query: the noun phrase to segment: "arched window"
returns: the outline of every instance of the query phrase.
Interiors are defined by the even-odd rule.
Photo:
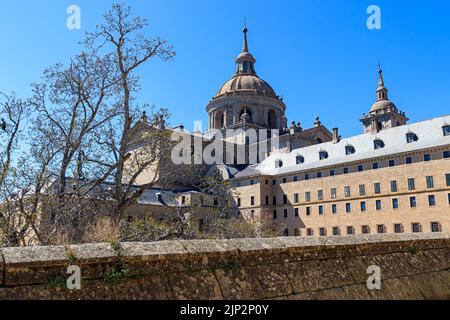
[[[280,168],[283,167],[283,161],[279,159],[275,161],[275,166],[276,168]]]
[[[328,159],[329,155],[328,156],[328,152],[327,152],[323,150],[319,152],[319,159],[322,160]]]
[[[385,147],[385,145],[383,141],[384,140],[379,139],[375,139],[374,142],[374,149],[376,150],[381,149]]]
[[[320,138],[317,138],[316,141],[317,144],[322,144],[323,142],[324,141]]]
[[[418,137],[415,133],[411,132],[408,132],[406,135],[407,144],[408,143],[412,143],[418,141]]]
[[[445,125],[442,127],[443,131],[443,135],[446,136],[450,136],[450,125]]]
[[[277,116],[275,111],[274,110],[270,110],[268,113],[268,125],[270,129],[276,129],[278,125],[277,122]]]
[[[225,120],[224,114],[222,110],[219,110],[215,112],[214,117],[214,128],[219,130],[223,128],[224,126],[224,118]]]
[[[305,161],[304,157],[301,155],[297,155],[296,158],[296,162],[297,166],[299,164],[303,164]]]
[[[355,148],[351,145],[347,145],[345,148],[346,155],[351,155],[355,153],[356,152]]]

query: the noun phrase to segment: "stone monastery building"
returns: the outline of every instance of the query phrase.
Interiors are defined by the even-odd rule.
[[[271,86],[257,75],[255,67],[256,60],[249,50],[245,27],[243,49],[236,60],[235,75],[221,87],[207,105],[210,130],[200,135],[207,143],[212,140],[213,132],[231,129],[241,129],[242,137],[233,142],[245,145],[247,155],[252,144],[268,141],[270,152],[258,153],[257,162],[251,165],[249,161],[239,165],[235,162],[205,166],[203,174],[219,170],[224,178],[230,180],[236,193],[235,208],[248,220],[257,221],[263,217],[272,219],[283,236],[339,236],[361,234],[394,233],[412,233],[450,231],[450,116],[444,116],[408,125],[408,117],[390,101],[381,70],[374,104],[362,118],[363,134],[342,140],[337,129],[327,130],[317,117],[313,128],[303,129],[300,123],[293,122],[289,125],[285,115],[286,106]],[[277,146],[271,145],[272,135],[257,136],[257,142],[250,142],[245,139],[248,129],[276,131],[279,142]],[[189,195],[189,188],[184,184],[184,193]]]

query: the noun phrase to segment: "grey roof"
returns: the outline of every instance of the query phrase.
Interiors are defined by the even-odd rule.
[[[254,169],[260,174],[271,175],[276,175],[303,171],[369,159],[384,156],[420,150],[435,147],[450,145],[450,136],[444,136],[442,129],[443,125],[450,124],[450,116],[444,116],[416,123],[383,130],[376,134],[364,134],[344,139],[337,143],[329,142],[317,145],[296,149],[289,153],[277,152],[273,153],[265,160]],[[406,136],[407,132],[412,132],[417,135],[418,141],[411,143],[407,143]],[[384,142],[385,147],[381,149],[375,150],[373,140],[380,139]],[[356,152],[351,155],[346,155],[345,148],[348,144],[355,148]],[[319,160],[319,151],[326,151],[329,156],[327,159]],[[296,158],[297,154],[303,156],[306,161],[302,164],[296,164]],[[282,160],[283,164],[282,168],[276,168],[275,164],[276,160]]]

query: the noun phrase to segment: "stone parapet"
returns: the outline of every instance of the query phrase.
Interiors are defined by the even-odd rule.
[[[0,299],[186,299],[191,300],[206,299],[210,300],[233,299],[450,299],[450,233],[431,234],[379,235],[346,237],[249,239],[219,240],[167,241],[148,243],[89,244],[77,246],[10,248],[0,248]],[[71,265],[80,266],[82,281],[81,290],[70,290],[66,288],[67,268]],[[368,290],[366,284],[368,277],[367,268],[373,265],[381,267],[381,290]]]

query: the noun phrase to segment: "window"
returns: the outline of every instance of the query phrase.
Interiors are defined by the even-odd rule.
[[[376,210],[378,211],[382,210],[382,201],[380,200],[376,200],[375,205],[376,203]]]
[[[344,191],[345,197],[350,197],[351,195],[351,191],[349,186],[345,186],[347,187],[344,187]]]
[[[359,195],[361,196],[365,196],[366,192],[365,191],[365,185],[359,185]]]
[[[416,208],[417,206],[417,202],[416,197],[410,197],[410,207],[412,208]]]
[[[380,139],[375,139],[374,142],[374,149],[376,150],[384,148],[385,146],[384,142]]]
[[[424,157],[424,161],[427,162],[431,161],[432,159],[431,160],[431,155],[429,154],[425,154]]]
[[[448,193],[448,204],[450,204],[450,193]]]
[[[418,233],[422,232],[422,229],[420,223],[413,223],[412,226],[412,232],[414,233]]]
[[[364,202],[363,200],[360,204],[361,212],[365,212],[367,209],[365,200]]]
[[[288,229],[284,229],[283,234],[284,237],[288,237],[289,235],[289,230]]]
[[[284,209],[284,218],[287,219],[288,217],[288,209]]]
[[[283,204],[287,204],[288,202],[288,200],[287,195],[283,195]]]
[[[309,192],[305,192],[305,200],[306,202],[310,202],[311,200],[311,193]]]
[[[391,188],[391,192],[396,192],[398,191],[397,182],[398,181],[391,181],[390,184]]]
[[[349,168],[344,168],[343,171],[344,174],[348,174],[349,172]]]
[[[294,209],[295,217],[299,217],[299,209],[297,208]]]
[[[336,188],[332,188],[330,191],[331,200],[332,199],[336,199],[337,197],[337,190]]]
[[[305,174],[305,180],[309,180],[309,174]]]
[[[313,236],[313,230],[310,228],[308,228],[307,231],[307,236]]]
[[[427,176],[426,179],[427,188],[434,188],[434,180],[433,176]]]
[[[280,168],[283,167],[283,161],[281,160],[276,160],[275,162],[275,166],[276,168]]]
[[[379,164],[376,162],[372,164],[373,171],[374,170],[380,169],[379,168]]]
[[[358,172],[362,172],[364,170],[364,166],[362,165],[358,165]]]
[[[327,152],[325,151],[320,151],[319,154],[319,160],[323,160],[328,159],[329,156]]]
[[[450,158],[450,151],[444,151],[443,154],[443,158],[446,159]]]
[[[265,180],[265,185],[269,185],[269,180]]]
[[[322,178],[322,172],[317,172],[317,178]]]
[[[405,164],[412,164],[413,162],[413,161],[412,157],[406,157],[405,160]]]
[[[296,162],[297,166],[299,164],[303,164],[305,161],[304,157],[300,155],[297,155],[296,158]]]
[[[340,228],[338,227],[333,227],[333,236],[339,236],[340,234]]]
[[[429,207],[430,205],[431,207],[436,205],[436,202],[435,195],[429,195],[428,198]]]
[[[298,237],[302,234],[300,234],[300,229],[296,228],[294,230],[294,234],[297,238]]]
[[[362,234],[370,234],[370,227],[366,225],[367,226],[362,226]]]
[[[241,199],[239,198],[237,198],[237,203],[238,207],[241,207]]]
[[[182,196],[181,199],[181,204],[184,205],[186,204],[186,196]]]
[[[251,206],[254,206],[255,204],[255,197],[253,196],[252,195],[251,199],[250,203],[251,201]]]
[[[277,181],[276,180],[272,180],[272,185],[276,185]]]
[[[346,203],[346,213],[351,213],[351,203]]]
[[[409,180],[408,178],[408,190],[411,191],[415,190],[415,180],[414,178],[410,178]]]
[[[350,155],[355,153],[356,150],[355,149],[352,145],[347,145],[345,148],[346,155]]]
[[[277,205],[277,197],[275,196],[274,195],[272,200],[273,200],[272,204],[273,202],[273,205]]]
[[[374,183],[374,193],[376,194],[380,194],[381,192],[381,187],[380,183]]]
[[[325,206],[321,205],[319,207],[319,215],[323,215],[324,213],[324,207]]]
[[[449,187],[450,187],[450,174],[446,174],[446,186]]]
[[[252,179],[250,182],[250,185],[254,185],[255,183],[254,179],[253,181]]]
[[[311,207],[306,207],[306,215],[309,216],[311,215]]]
[[[324,228],[320,228],[319,231],[320,236],[322,237],[326,236],[326,229]]]
[[[277,210],[273,210],[273,219],[276,220],[277,218]]]
[[[294,176],[293,181],[296,182],[298,181],[298,177],[296,176]]]
[[[395,167],[395,160],[389,160],[389,167]]]
[[[431,232],[435,233],[436,232],[441,232],[441,226],[439,222],[431,222]]]
[[[412,143],[418,141],[418,137],[415,133],[411,132],[408,132],[406,135],[407,144],[408,143]]]
[[[402,224],[394,224],[394,232],[398,234],[403,233],[403,228]]]
[[[450,136],[450,125],[445,125],[442,127],[443,131],[443,135],[446,136]]]
[[[332,206],[332,214],[337,214],[337,206],[338,205],[334,204]],[[450,198],[450,193],[449,196]]]
[[[300,194],[296,193],[294,195],[294,203],[298,204],[299,202],[299,195]]]
[[[399,207],[399,202],[398,198],[393,198],[392,201],[392,205],[393,209],[398,209]]]
[[[283,178],[282,182],[283,181],[282,183],[284,184],[287,183],[287,178]]]
[[[330,176],[335,176],[335,170],[330,170]]]
[[[385,225],[377,225],[377,232],[378,234],[382,234],[386,233],[386,230]]]
[[[318,190],[318,200],[321,201],[323,200],[323,190]]]
[[[265,203],[267,207],[269,204],[269,196],[266,196],[265,199]]]
[[[254,220],[255,218],[255,210],[251,210],[251,219]]]
[[[354,233],[354,228],[352,226],[348,226],[347,229],[347,235],[353,235]]]

